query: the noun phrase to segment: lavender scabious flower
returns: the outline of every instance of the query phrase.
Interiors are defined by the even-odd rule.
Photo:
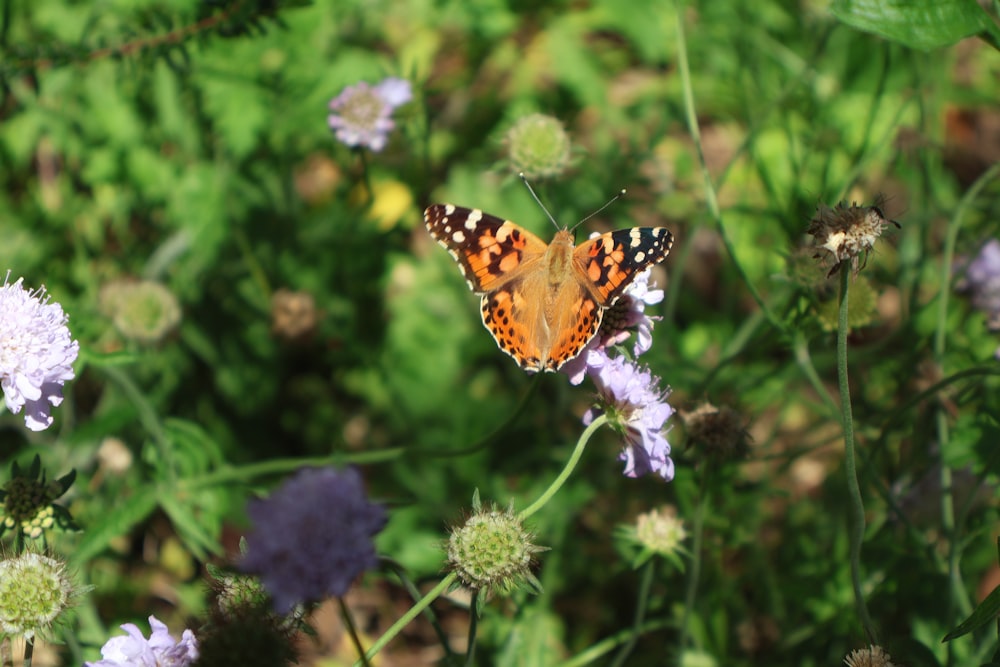
[[[671,448],[663,433],[665,423],[675,410],[665,401],[670,392],[659,388],[659,378],[622,356],[612,359],[603,350],[590,352],[588,373],[594,381],[599,393],[599,405],[589,410],[584,416],[584,423],[588,425],[600,414],[606,413],[610,424],[623,435],[625,446],[618,459],[626,462],[624,474],[629,477],[636,477],[655,472],[668,482],[674,476],[674,465],[669,456]]]
[[[650,285],[651,268],[637,274],[614,304],[605,311],[600,330],[578,356],[565,363],[559,370],[569,376],[571,384],[580,385],[587,373],[592,361],[599,366],[604,364],[606,348],[621,344],[628,339],[634,329],[637,334],[632,354],[638,356],[651,349],[653,324],[659,317],[646,315],[645,306],[657,304],[664,299],[663,289],[655,289],[655,283]]]
[[[87,662],[84,667],[186,667],[193,664],[199,656],[197,640],[191,630],[184,630],[179,643],[168,633],[166,625],[153,616],[149,616],[151,632],[148,641],[135,624],[127,623],[120,626],[128,635],[111,638],[101,649],[103,659],[97,662]]]
[[[1000,242],[996,239],[991,239],[983,245],[973,260],[968,263],[964,270],[964,275],[957,285],[959,289],[968,293],[974,306],[990,315],[995,317],[1000,315]]]
[[[31,291],[24,289],[22,277],[11,285],[9,271],[0,292],[0,381],[7,408],[16,415],[24,407],[26,427],[34,431],[43,430],[52,424],[51,407],[62,403],[62,385],[75,377],[72,365],[78,355],[79,343],[73,340],[66,325],[68,318],[58,303],[50,303],[44,287]]]
[[[378,564],[372,537],[385,525],[386,517],[383,507],[367,501],[359,474],[353,468],[339,471],[329,468],[312,468],[299,471],[268,498],[250,500],[247,511],[253,524],[252,532],[246,536],[247,552],[238,567],[244,572],[258,575],[272,598],[276,611],[286,613],[297,604],[318,601],[326,596],[344,596],[356,576]]]
[[[346,88],[328,104],[331,113],[328,117],[328,124],[338,140],[350,147],[360,146],[367,147],[376,152],[381,151],[387,143],[388,133],[394,128],[395,124],[391,117],[394,110],[412,99],[411,83],[404,79],[389,77],[373,87],[366,82],[360,82]]]

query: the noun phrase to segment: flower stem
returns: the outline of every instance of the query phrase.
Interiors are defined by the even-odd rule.
[[[473,591],[470,603],[470,623],[468,632],[467,651],[465,662],[465,667],[472,667],[475,663],[474,659],[478,624],[479,610],[478,612],[479,600],[478,602],[479,591]]]
[[[337,599],[345,626],[359,656],[361,661],[365,667],[370,667],[369,661],[365,654],[364,647],[358,634],[356,625],[354,622],[353,617],[343,597],[338,595]]]
[[[596,418],[582,433],[575,448],[561,473],[544,493],[531,505],[520,512],[519,519],[525,520],[536,512],[550,500],[569,477],[582,455],[586,445],[593,433],[607,422],[607,416],[603,414]]]
[[[420,600],[396,621],[372,646],[364,655],[365,659],[370,660],[401,632],[403,628],[426,608],[446,590],[452,585],[457,578],[457,574],[452,572],[443,579]],[[353,667],[360,667],[369,663],[359,660],[355,662]]]
[[[852,409],[848,377],[847,356],[848,315],[848,300],[851,272],[848,266],[842,265],[840,271],[841,278],[837,343],[837,365],[841,404],[845,451],[845,469],[847,480],[849,503],[849,533],[851,578],[857,611],[870,642],[876,643],[876,634],[865,601],[861,583],[860,566],[860,554],[865,528],[864,507],[857,475]]]
[[[626,644],[622,647],[611,664],[611,667],[620,667],[625,664],[639,639],[645,619],[645,615],[648,607],[649,595],[655,571],[655,558],[650,558],[643,567],[643,572],[633,627],[633,633]]]

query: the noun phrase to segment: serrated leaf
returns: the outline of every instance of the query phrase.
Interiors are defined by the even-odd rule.
[[[970,616],[951,631],[941,641],[946,642],[959,637],[979,628],[996,619],[1000,613],[1000,587],[993,590],[977,607]]]
[[[858,29],[873,33],[913,48],[928,50],[950,45],[965,37],[990,30],[992,25],[988,15],[975,0],[835,0],[830,10],[839,20]]]
[[[71,565],[78,567],[87,562],[106,549],[113,539],[127,533],[136,525],[148,517],[158,506],[156,491],[154,487],[146,487],[137,491],[135,495],[120,500],[119,504],[109,512],[102,515],[103,520],[95,524],[86,527],[85,535],[70,557]]]

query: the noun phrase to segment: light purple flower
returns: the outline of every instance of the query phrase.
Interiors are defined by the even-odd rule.
[[[34,431],[43,430],[52,424],[51,407],[61,404],[63,383],[75,377],[72,365],[79,353],[78,341],[73,341],[66,325],[68,318],[58,303],[50,303],[44,287],[31,291],[24,289],[22,277],[11,285],[9,271],[0,290],[0,381],[7,408],[16,415],[24,407],[26,427]]]
[[[328,117],[328,124],[338,140],[350,147],[365,146],[376,152],[380,151],[386,146],[388,133],[396,126],[391,118],[393,110],[412,99],[411,83],[404,79],[389,77],[373,87],[366,82],[360,82],[346,88],[328,104],[331,113]]]
[[[661,318],[645,314],[646,306],[662,302],[665,293],[649,283],[651,269],[647,269],[637,275],[625,289],[618,301],[605,311],[600,330],[578,356],[565,363],[559,370],[569,376],[571,384],[579,385],[587,374],[591,361],[600,365],[607,356],[603,354],[607,348],[620,344],[628,339],[634,329],[637,337],[632,352],[636,357],[649,350],[652,345],[652,331],[655,321]]]
[[[191,630],[185,630],[179,643],[168,633],[166,625],[153,616],[149,616],[151,632],[148,641],[136,625],[127,623],[120,626],[128,635],[110,638],[101,650],[103,659],[97,662],[87,662],[84,667],[186,667],[194,663],[199,656],[196,639]]]
[[[961,290],[969,293],[973,305],[991,315],[1000,313],[1000,242],[996,239],[989,239],[982,247],[974,259],[967,265],[957,286]]]
[[[253,524],[252,532],[247,535],[247,552],[239,566],[242,571],[259,576],[279,613],[286,613],[299,603],[318,601],[329,596],[343,596],[357,576],[378,563],[372,538],[385,525],[386,517],[383,507],[367,501],[360,476],[354,468],[339,471],[329,468],[302,469],[266,499],[249,501],[247,512]]]
[[[622,434],[626,445],[618,458],[625,462],[624,474],[629,477],[636,477],[655,472],[668,482],[674,476],[674,465],[669,456],[671,448],[664,434],[665,423],[673,413],[673,408],[665,401],[670,392],[659,388],[659,378],[622,356],[612,359],[602,350],[594,350],[588,357],[588,373],[597,387],[599,394],[599,405],[589,410],[584,416],[584,423],[589,425],[599,414],[606,413],[610,424]]]

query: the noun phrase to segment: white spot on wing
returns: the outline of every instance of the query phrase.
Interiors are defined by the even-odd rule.
[[[482,210],[475,209],[471,210],[465,222],[465,228],[471,231],[475,229],[479,221],[482,219],[483,215]]]
[[[465,234],[460,230],[453,233],[452,238],[455,243],[461,243],[465,242],[466,238]],[[450,230],[445,231],[451,231]]]

